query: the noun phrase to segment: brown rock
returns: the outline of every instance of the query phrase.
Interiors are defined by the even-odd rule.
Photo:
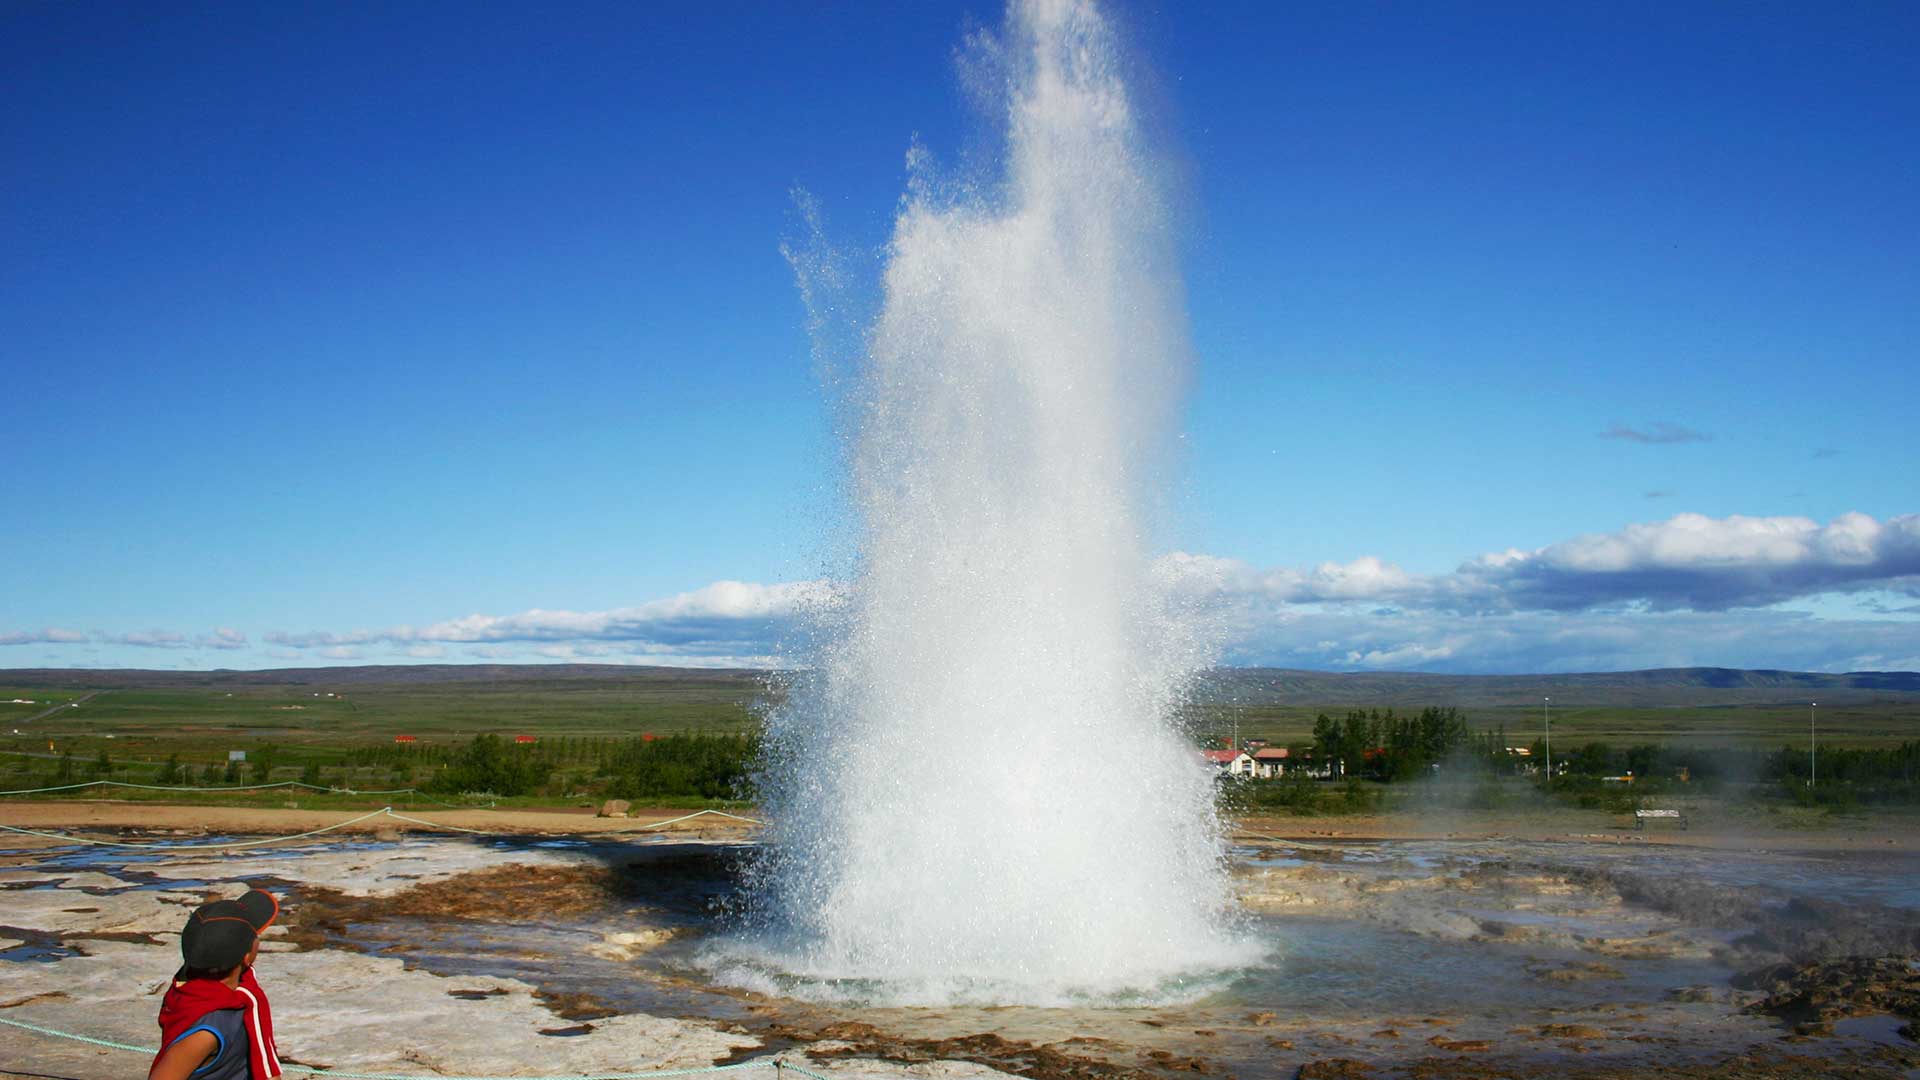
[[[1360,1080],[1376,1072],[1375,1067],[1365,1062],[1347,1058],[1329,1058],[1306,1063],[1301,1066],[1296,1074],[1296,1080]]]
[[[1484,1040],[1454,1040],[1436,1035],[1427,1040],[1428,1044],[1442,1050],[1456,1052],[1486,1052],[1492,1049],[1491,1041]]]
[[[1625,976],[1618,968],[1604,963],[1592,962],[1569,962],[1559,968],[1533,967],[1528,970],[1533,977],[1550,982],[1571,982],[1598,979],[1619,979]]]
[[[627,818],[629,813],[630,804],[627,800],[609,799],[602,803],[596,816],[607,818]]]
[[[1910,1019],[1920,1017],[1920,972],[1902,957],[1858,957],[1801,966],[1781,965],[1746,974],[1734,980],[1736,986],[1766,991],[1768,996],[1747,1006],[1746,1011],[1770,1014],[1798,1025],[1795,1033],[1810,1036],[1830,1035],[1835,1019],[1887,1013]]]

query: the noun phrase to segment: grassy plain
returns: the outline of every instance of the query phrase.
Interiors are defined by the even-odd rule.
[[[1808,705],[1756,704],[1637,706],[1588,705],[1551,708],[1551,735],[1556,748],[1602,741],[1618,747],[1655,742],[1681,748],[1732,746],[1772,749],[1786,744],[1804,746],[1808,733]],[[1886,700],[1817,708],[1818,737],[1822,744],[1885,747],[1920,738],[1920,704]],[[1223,737],[1236,728],[1242,737],[1262,738],[1279,746],[1309,743],[1317,714],[1339,717],[1355,706],[1342,706],[1284,705],[1206,706],[1195,712],[1199,729]],[[1510,745],[1527,746],[1542,738],[1547,722],[1540,707],[1485,706],[1462,709],[1475,728],[1504,727]],[[1418,712],[1418,707],[1391,706],[1401,713]]]
[[[0,699],[29,698],[37,704],[9,706],[0,726],[0,790],[39,785],[65,753],[73,756],[76,780],[93,779],[92,765],[104,751],[115,767],[114,778],[148,781],[170,755],[194,770],[223,765],[230,750],[247,751],[252,763],[271,745],[275,780],[295,779],[309,763],[330,770],[328,779],[366,788],[394,783],[387,768],[346,769],[347,756],[356,748],[392,745],[396,736],[411,735],[421,747],[462,743],[479,734],[531,735],[541,740],[627,739],[647,734],[741,733],[758,726],[756,709],[773,694],[757,673],[684,671],[574,677],[511,669],[495,678],[420,679],[413,669],[391,669],[386,679],[357,670],[334,678],[317,668],[302,682],[221,681],[196,686],[174,676],[143,680],[123,674],[50,687],[37,671],[26,684],[10,683],[0,672]],[[282,796],[221,795],[279,806]],[[115,790],[115,798],[156,796]],[[345,798],[305,793],[302,800]]]
[[[0,789],[31,786],[69,752],[81,780],[104,751],[122,779],[146,778],[172,754],[196,770],[223,764],[229,751],[274,748],[275,779],[291,779],[313,763],[362,788],[390,783],[387,767],[345,769],[349,753],[411,735],[423,746],[460,744],[478,734],[531,735],[547,743],[690,733],[739,733],[755,730],[761,710],[778,699],[777,687],[758,672],[572,666],[405,667],[241,673],[0,671],[0,702],[23,697],[34,704],[0,704]],[[1210,677],[1185,721],[1198,741],[1234,733],[1285,745],[1309,742],[1316,715],[1360,709],[1416,711],[1425,705],[1458,706],[1475,727],[1504,726],[1512,745],[1531,744],[1542,732],[1541,697],[1552,696],[1553,745],[1663,743],[1676,747],[1805,745],[1808,700],[1817,700],[1821,745],[1887,746],[1920,737],[1920,677],[1892,675],[1864,678],[1706,669],[1596,676],[1473,677],[1350,675],[1236,669]]]

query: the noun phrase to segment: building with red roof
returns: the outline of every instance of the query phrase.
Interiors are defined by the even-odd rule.
[[[1252,775],[1254,770],[1254,759],[1243,751],[1233,750],[1203,750],[1201,756],[1221,774],[1237,777]]]

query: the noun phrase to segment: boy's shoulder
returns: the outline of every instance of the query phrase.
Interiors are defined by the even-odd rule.
[[[250,1046],[243,1008],[229,1008],[209,1011],[199,1018],[182,1037],[195,1031],[204,1030],[213,1033],[218,1044],[210,1058],[192,1073],[194,1080],[250,1080]]]

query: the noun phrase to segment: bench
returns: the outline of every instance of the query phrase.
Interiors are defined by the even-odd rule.
[[[1687,821],[1682,812],[1676,809],[1639,809],[1634,812],[1636,829],[1644,830],[1648,819],[1659,818],[1676,819],[1682,831],[1687,828]]]

